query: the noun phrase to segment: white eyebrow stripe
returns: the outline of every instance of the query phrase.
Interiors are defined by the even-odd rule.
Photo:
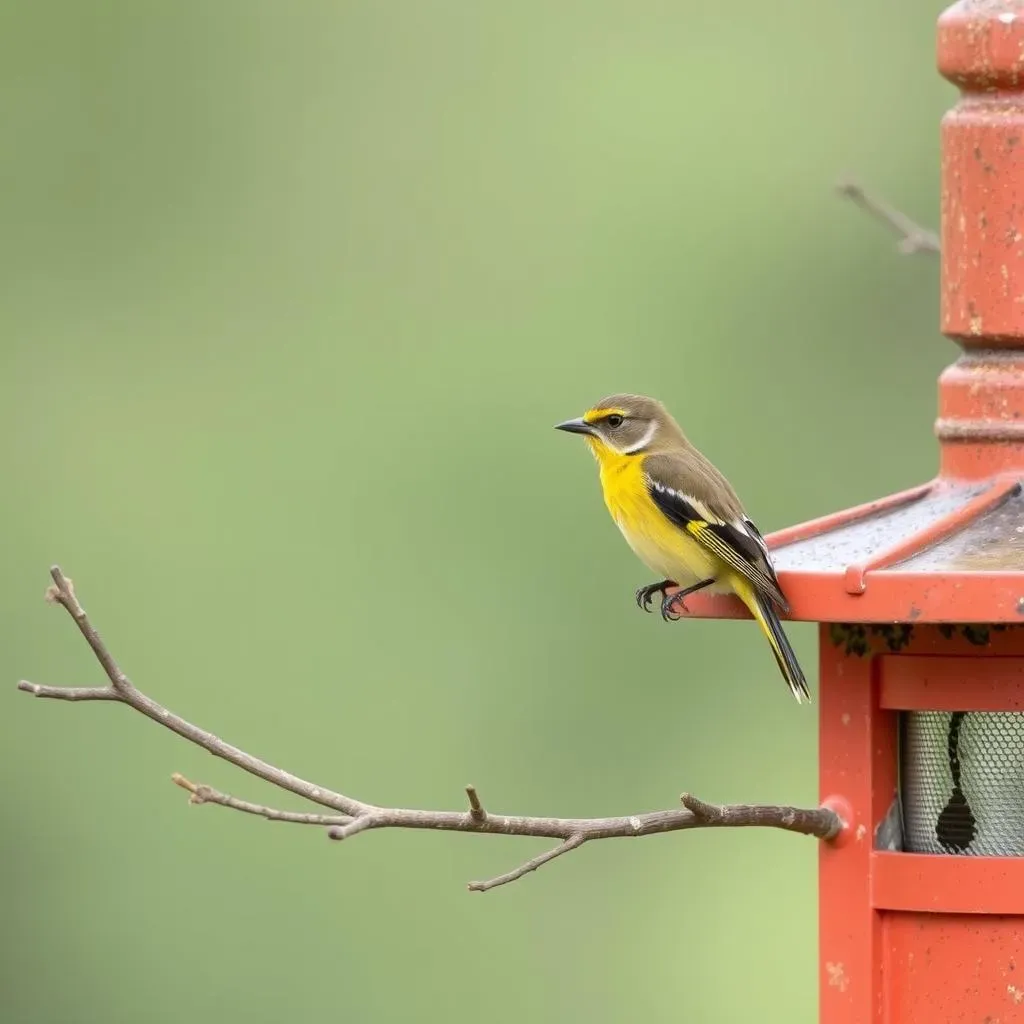
[[[642,437],[631,446],[621,449],[621,454],[632,454],[645,448],[653,439],[657,431],[658,424],[655,420],[651,420],[647,429]]]

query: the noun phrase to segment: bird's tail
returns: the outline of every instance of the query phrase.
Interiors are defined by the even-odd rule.
[[[798,703],[811,702],[811,697],[804,674],[770,599],[759,592],[746,580],[736,580],[734,584],[734,589],[748,607],[770,644],[779,668],[791,691]]]

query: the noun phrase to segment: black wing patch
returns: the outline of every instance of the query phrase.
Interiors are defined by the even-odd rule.
[[[726,523],[699,501],[648,478],[648,491],[656,506],[672,522],[685,531],[734,570],[743,576],[787,611],[789,606],[782,592],[769,558],[766,546],[760,534],[749,520],[743,520],[742,525]]]
[[[765,570],[773,582],[776,592],[776,599],[785,612],[789,612],[789,605],[784,596],[773,565],[768,547],[762,535],[754,523],[748,518],[744,517],[743,524],[748,535],[753,538],[760,553],[760,560]]]
[[[647,477],[648,492],[657,506],[668,519],[681,528],[685,529],[692,523],[706,522],[712,518],[710,512],[703,505],[671,488],[657,482]]]

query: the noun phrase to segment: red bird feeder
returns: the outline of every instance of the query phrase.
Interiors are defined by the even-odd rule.
[[[1024,1021],[1024,609],[1024,154],[1024,0],[962,0],[943,13],[938,22],[938,67],[962,94],[942,123],[941,330],[964,350],[939,380],[940,475],[928,484],[782,531],[769,538],[794,619],[820,622],[820,795],[850,824],[837,842],[822,844],[820,856],[820,1003],[824,1024],[925,1024]],[[693,599],[695,612],[719,617],[743,614],[725,598]]]

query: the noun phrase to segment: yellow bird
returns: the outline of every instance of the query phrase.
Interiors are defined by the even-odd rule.
[[[743,601],[769,641],[777,664],[798,703],[811,700],[806,680],[774,607],[789,611],[762,535],[746,514],[733,488],[715,466],[689,442],[679,426],[660,402],[640,395],[618,394],[604,398],[580,417],[557,424],[557,429],[584,435],[599,465],[601,485],[606,506],[633,551],[647,567],[664,578],[636,591],[637,605],[650,612],[655,593],[662,595],[661,614],[666,621],[676,620],[675,606],[684,607],[685,596],[706,588],[714,593],[734,593]],[[670,587],[682,588],[671,596],[665,593]]]

